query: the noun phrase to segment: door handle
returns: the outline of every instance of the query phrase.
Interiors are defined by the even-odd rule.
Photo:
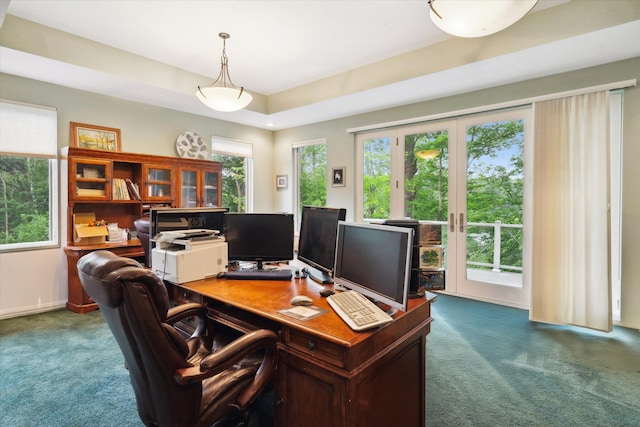
[[[464,214],[462,213],[460,213],[460,232],[464,232]]]
[[[451,232],[455,232],[455,218],[454,213],[450,213],[449,225],[450,229]]]

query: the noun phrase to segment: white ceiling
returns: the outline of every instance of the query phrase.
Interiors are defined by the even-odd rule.
[[[10,0],[6,13],[113,47],[214,80],[219,71],[222,41],[217,34],[224,31],[231,34],[226,47],[232,81],[251,92],[269,96],[443,41],[449,38],[430,22],[426,0],[390,1],[177,1],[130,0],[110,1],[88,0]],[[270,129],[280,129],[439,97],[639,55],[637,46],[631,54],[627,43],[621,43],[616,39],[628,40],[629,33],[638,34],[638,24],[631,28],[610,30],[550,44],[447,71],[379,87],[270,114],[247,110],[234,113],[216,113],[204,107],[190,95],[159,91],[152,86],[103,72],[10,49],[2,49],[0,71],[49,82],[264,128],[268,122],[275,123]],[[534,11],[566,2],[566,0],[540,0]],[[589,47],[589,56],[575,46],[578,41]],[[604,35],[615,38],[612,44],[603,43]],[[575,47],[567,49],[569,41]]]

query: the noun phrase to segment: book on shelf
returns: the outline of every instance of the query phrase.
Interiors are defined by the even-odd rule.
[[[127,178],[125,181],[131,200],[141,200],[141,198],[138,185]]]
[[[77,188],[76,191],[77,196],[93,197],[104,196],[105,196],[105,190],[103,189],[95,189]]]

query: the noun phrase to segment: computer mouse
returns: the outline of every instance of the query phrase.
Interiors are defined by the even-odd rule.
[[[307,296],[303,295],[297,295],[291,299],[290,304],[296,306],[308,306],[312,305],[313,302],[311,298]]]
[[[335,293],[333,290],[326,288],[323,289],[319,291],[321,292],[319,292],[322,297],[327,297],[334,294]]]

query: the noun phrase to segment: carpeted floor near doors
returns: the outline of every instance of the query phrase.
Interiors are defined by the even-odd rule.
[[[612,333],[600,333],[581,328],[550,325],[529,322],[527,311],[448,296],[440,295],[432,307],[433,318],[432,332],[427,339],[427,426],[446,426],[640,426],[640,333],[636,330],[616,327]]]

